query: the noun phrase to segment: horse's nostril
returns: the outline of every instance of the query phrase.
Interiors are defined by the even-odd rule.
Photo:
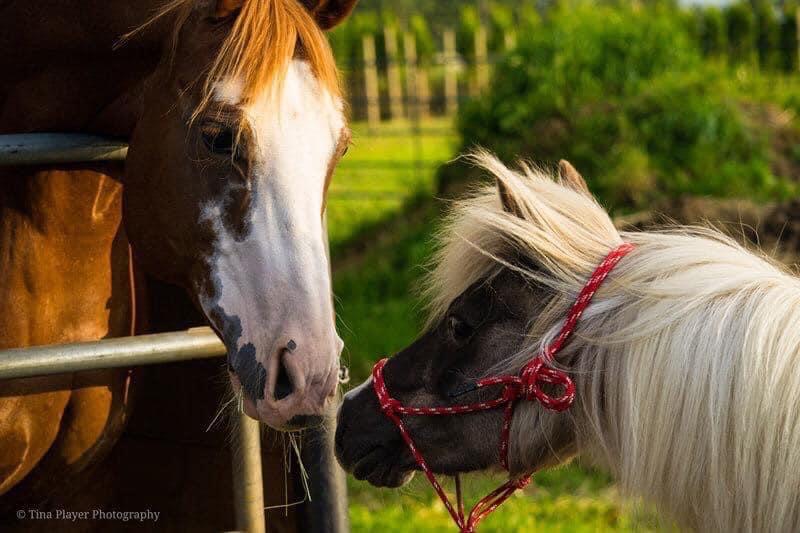
[[[292,384],[282,360],[279,365],[279,370],[275,386],[274,397],[276,400],[280,400],[290,395],[293,390]]]

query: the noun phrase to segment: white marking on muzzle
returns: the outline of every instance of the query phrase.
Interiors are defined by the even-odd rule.
[[[292,340],[298,347],[285,356],[294,388],[306,388],[306,398],[297,398],[310,406],[323,402],[329,391],[314,391],[330,386],[330,372],[337,372],[342,343],[335,331],[331,298],[331,288],[321,213],[326,175],[345,123],[341,101],[322,87],[305,61],[292,60],[278,95],[265,94],[241,110],[252,134],[248,155],[253,196],[248,215],[248,234],[238,240],[219,222],[224,208],[221,202],[205,206],[200,220],[213,223],[218,237],[210,260],[212,277],[218,286],[217,300],[201,302],[204,307],[218,304],[228,316],[237,316],[241,323],[241,334],[236,349],[252,342],[256,348],[256,358],[267,370],[269,391],[274,387],[281,350]],[[215,88],[215,99],[230,105],[240,104],[241,83],[233,79]],[[275,403],[265,396],[263,403]]]

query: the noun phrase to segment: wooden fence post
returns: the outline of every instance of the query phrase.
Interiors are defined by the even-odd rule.
[[[418,111],[421,118],[426,118],[430,117],[430,110],[431,102],[429,78],[427,68],[423,66],[416,70],[417,80],[417,85]]]
[[[397,37],[394,28],[387,26],[384,30],[384,37],[387,60],[387,76],[390,112],[390,119],[396,119],[403,118],[405,114],[401,81],[400,70],[398,64]]]
[[[376,127],[380,121],[380,109],[378,79],[374,35],[368,34],[362,37],[364,59],[365,79],[365,89],[368,124],[370,128]]]
[[[456,46],[456,35],[453,29],[446,29],[444,32],[444,81],[445,103],[445,110],[448,115],[454,115],[458,109],[458,58]]]
[[[409,117],[415,122],[419,117],[419,101],[417,89],[417,63],[416,42],[413,34],[406,32],[404,35],[404,49],[406,68],[406,91],[408,99],[408,105]]]
[[[482,24],[478,26],[475,35],[475,55],[477,79],[476,80],[478,92],[483,91],[488,84],[489,74],[487,36],[485,28]]]
[[[504,34],[504,47],[506,51],[512,50],[516,45],[516,33],[512,30],[506,30]]]

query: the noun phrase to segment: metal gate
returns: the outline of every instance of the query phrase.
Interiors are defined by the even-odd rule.
[[[0,380],[123,367],[128,367],[225,356],[225,347],[209,327],[200,327],[184,331],[108,339],[96,341],[0,350]],[[124,160],[127,154],[127,144],[116,139],[83,134],[38,133],[34,134],[0,135],[0,166],[46,165],[50,164]],[[336,463],[332,451],[332,432],[321,429],[309,429],[303,451],[303,460],[315,474],[309,481],[311,498],[306,504],[305,530],[312,532],[338,532],[347,530],[346,490],[343,473]],[[234,444],[233,480],[237,529],[251,533],[262,533],[265,528],[260,429],[257,421],[241,413]],[[335,423],[331,412],[329,423]]]

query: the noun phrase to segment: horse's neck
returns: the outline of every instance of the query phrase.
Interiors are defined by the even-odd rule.
[[[138,96],[143,81],[156,65],[169,28],[167,19],[147,29],[123,46],[114,48],[121,36],[145,23],[164,0],[102,2],[98,0],[52,0],[32,3],[13,0],[0,9],[0,49],[6,50],[0,57],[0,133],[47,131],[75,131],[128,136],[135,124]]]
[[[129,333],[128,245],[121,228],[122,163],[64,165],[60,168],[0,168],[0,270],[9,276],[0,289],[0,306],[11,311],[0,318],[0,340],[11,346],[96,338]],[[95,0],[43,0],[38,2],[10,1],[0,7],[0,104],[0,133],[59,131],[128,136],[134,127],[142,84],[159,60],[160,45],[169,29],[158,24],[116,51],[113,46],[122,35],[146,22],[163,0],[129,0],[110,2]]]
[[[3,185],[0,189],[0,269],[4,274],[4,281],[0,286],[0,307],[6,310],[0,317],[0,345],[5,347],[96,339],[111,335],[129,335],[131,327],[128,245],[121,227],[121,185],[100,168],[85,170],[32,169],[28,172],[3,171],[0,175]]]

